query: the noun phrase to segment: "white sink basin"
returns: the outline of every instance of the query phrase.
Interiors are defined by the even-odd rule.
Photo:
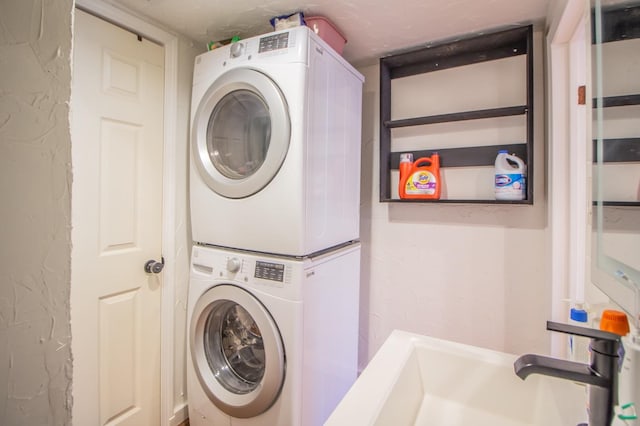
[[[574,425],[587,420],[585,387],[565,380],[531,374],[524,382],[514,374],[513,364],[518,356],[395,330],[380,349],[325,424],[325,426],[350,426],[369,425],[392,426],[415,425],[453,426],[462,425],[510,426],[529,425]]]

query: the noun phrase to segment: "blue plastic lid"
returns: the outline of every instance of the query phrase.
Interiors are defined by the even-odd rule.
[[[499,150],[498,153],[500,154],[504,153],[507,154],[508,152],[508,150]]]
[[[586,323],[588,320],[588,314],[585,310],[581,309],[573,308],[570,311],[570,319],[578,322],[582,322]]]

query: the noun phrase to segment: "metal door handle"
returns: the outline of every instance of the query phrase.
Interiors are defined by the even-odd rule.
[[[147,261],[144,266],[144,271],[147,273],[152,273],[157,274],[161,272],[164,266],[164,257],[162,257],[160,262],[158,262],[152,259]]]

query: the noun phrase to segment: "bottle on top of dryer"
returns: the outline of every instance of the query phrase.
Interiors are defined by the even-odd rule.
[[[507,150],[500,150],[495,161],[495,184],[494,188],[496,200],[525,200],[527,195],[526,184],[526,166],[523,160],[513,154],[509,154]]]

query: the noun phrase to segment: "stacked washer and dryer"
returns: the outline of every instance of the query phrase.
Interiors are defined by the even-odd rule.
[[[191,425],[299,425],[310,426],[322,424],[356,379],[357,367],[360,250],[359,239],[360,160],[362,76],[307,27],[298,27],[244,40],[197,56],[193,79],[190,185],[192,237],[194,241],[188,302],[188,347],[187,380],[190,421]]]

